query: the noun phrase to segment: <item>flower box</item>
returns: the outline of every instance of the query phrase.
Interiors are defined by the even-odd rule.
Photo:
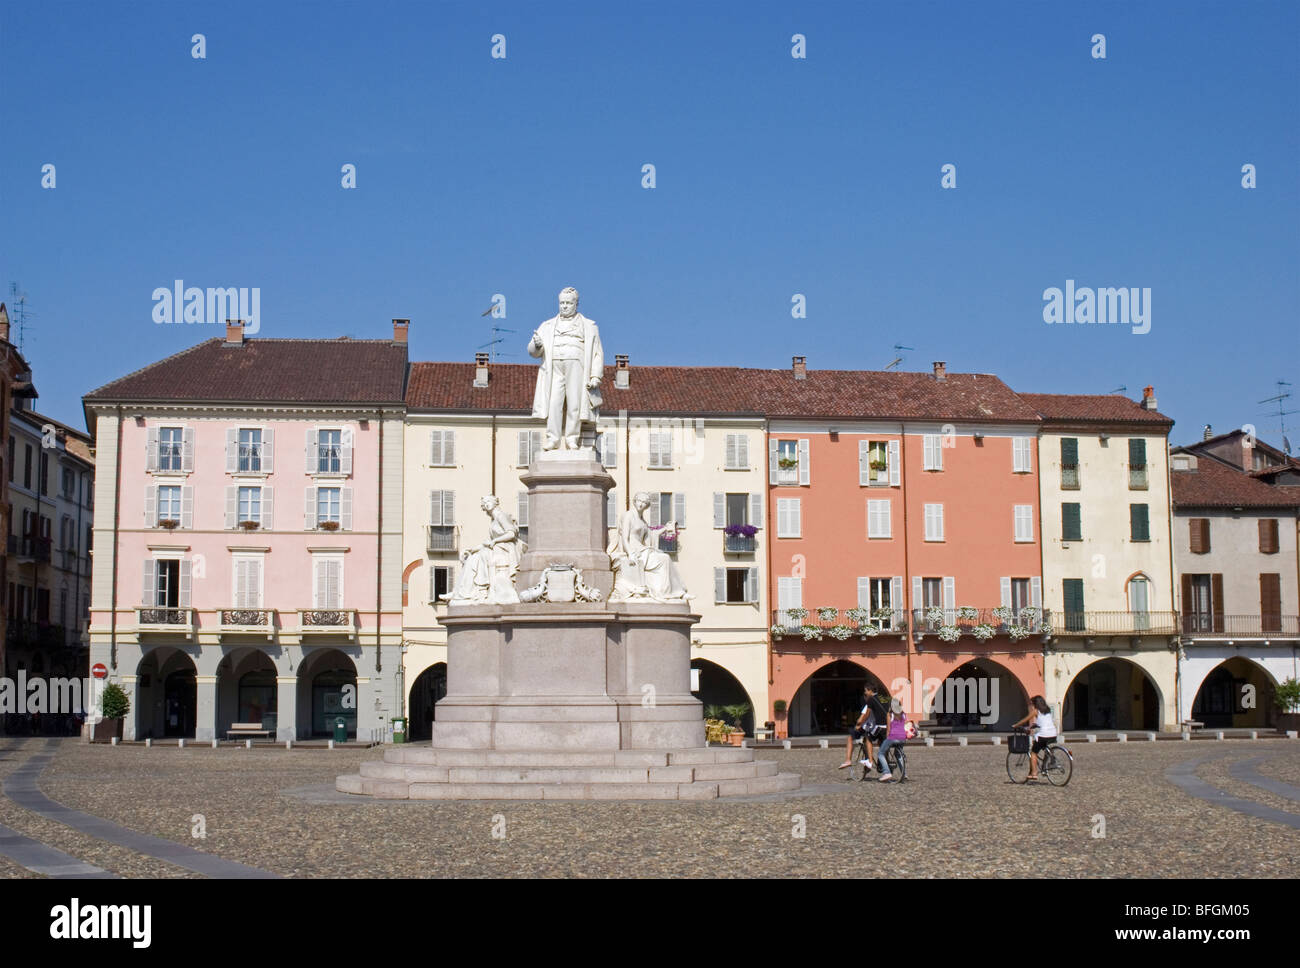
[[[177,528],[180,523],[178,520],[172,519],[162,519],[157,522],[159,527],[170,530]]]
[[[318,529],[325,531],[335,531],[339,529],[339,522],[333,521],[323,521],[318,524]]]
[[[247,531],[257,530],[260,526],[259,521],[247,520],[239,522],[239,527],[244,530]]]

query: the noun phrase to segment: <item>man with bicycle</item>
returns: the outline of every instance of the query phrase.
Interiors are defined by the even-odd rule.
[[[1038,754],[1058,739],[1058,734],[1050,708],[1043,696],[1037,695],[1031,698],[1031,712],[1014,724],[1013,729],[1028,725],[1032,722],[1033,740],[1032,747],[1030,751],[1028,780],[1038,779]]]
[[[885,708],[877,696],[877,687],[873,684],[869,684],[864,687],[864,705],[857,721],[846,742],[846,760],[838,768],[843,769],[851,767],[854,741],[860,738],[864,740],[866,758],[862,761],[869,771],[874,758],[873,741],[881,738],[887,724]]]

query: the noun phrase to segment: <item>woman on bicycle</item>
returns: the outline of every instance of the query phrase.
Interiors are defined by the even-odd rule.
[[[1031,711],[1026,717],[1015,723],[1013,729],[1028,725],[1032,722],[1032,728],[1034,735],[1030,756],[1028,780],[1032,780],[1038,778],[1038,754],[1058,738],[1058,734],[1050,708],[1041,695],[1037,695],[1031,698]]]
[[[887,757],[887,753],[892,746],[902,745],[907,738],[906,727],[907,719],[899,699],[893,698],[890,704],[888,728],[886,738],[881,745],[877,754],[881,782],[887,782],[894,779],[890,769]]]

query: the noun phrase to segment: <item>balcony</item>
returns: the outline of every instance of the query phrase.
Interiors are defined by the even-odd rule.
[[[1128,469],[1129,477],[1128,486],[1130,490],[1144,490],[1148,489],[1148,465],[1144,464],[1129,464]]]
[[[932,606],[913,610],[911,616],[913,637],[919,642],[929,635],[934,635],[946,642],[953,642],[966,635],[985,642],[996,635],[1008,635],[1014,642],[1034,634],[1052,634],[1051,611],[1030,605],[1019,609],[1008,607],[984,608],[967,607],[947,608]]]
[[[1061,464],[1061,478],[1060,485],[1061,489],[1070,490],[1076,490],[1080,488],[1079,477],[1079,466],[1076,464]]]
[[[1300,616],[1275,614],[1259,615],[1214,615],[1206,613],[1184,613],[1181,618],[1181,634],[1201,638],[1260,638],[1300,638]]]
[[[753,554],[756,549],[756,537],[752,535],[734,534],[723,534],[723,548],[724,554]]]
[[[458,532],[455,526],[426,525],[426,545],[428,554],[455,553],[458,549]]]
[[[658,549],[663,552],[669,554],[676,554],[680,549],[680,536],[675,532],[670,538],[662,534],[658,535],[657,540]]]
[[[843,641],[851,638],[866,641],[878,636],[891,635],[906,636],[905,612],[901,610],[881,609],[873,613],[857,609],[798,609],[773,609],[771,632],[774,641],[787,636],[794,638],[802,637],[805,641],[829,639]]]
[[[195,625],[195,614],[193,609],[188,607],[149,606],[135,608],[137,629],[141,633],[184,633],[188,639],[193,637]]]
[[[221,631],[228,633],[245,633],[264,634],[269,640],[273,637],[275,625],[275,610],[271,609],[234,607],[219,610],[218,624]]]
[[[318,634],[345,635],[350,638],[356,638],[356,612],[352,609],[300,609],[298,613],[299,633],[303,635]]]
[[[1170,611],[1064,611],[1059,615],[1060,621],[1055,630],[1057,635],[1175,635],[1178,630],[1177,613]]]

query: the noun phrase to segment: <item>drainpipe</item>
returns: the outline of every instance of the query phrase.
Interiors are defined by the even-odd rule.
[[[763,445],[760,451],[760,466],[769,478],[764,484],[764,495],[767,499],[766,517],[768,521],[769,537],[765,539],[768,582],[770,592],[775,581],[773,554],[774,547],[775,523],[772,512],[770,473],[767,469],[770,444],[770,421],[764,421]],[[770,628],[766,633],[768,645],[768,686],[774,685],[774,645]],[[787,700],[787,718],[794,697],[792,696]],[[775,608],[772,612],[775,624]],[[769,593],[769,605],[772,597]]]
[[[1040,583],[1041,595],[1039,607],[1045,612],[1045,603],[1047,596],[1047,589],[1045,583],[1045,561],[1044,550],[1045,540],[1043,532],[1043,487],[1041,467],[1042,425],[1040,421],[1038,434],[1036,434],[1033,461],[1037,486],[1039,518],[1036,532],[1038,536],[1040,563]],[[1042,643],[1041,655],[1042,661],[1042,675],[1044,682],[1044,692],[1049,691],[1046,679],[1046,643]],[[1063,724],[1059,728],[1064,729],[1064,696],[1061,696],[1057,719]],[[1046,621],[1040,613],[1040,620]]]
[[[491,414],[491,470],[490,491],[494,496],[496,493],[496,474],[497,470],[496,466],[497,454],[497,430],[496,413]]]
[[[1182,715],[1181,696],[1181,660],[1182,656],[1181,637],[1178,629],[1180,618],[1176,596],[1179,580],[1175,567],[1172,533],[1173,529],[1172,474],[1170,470],[1170,456],[1167,429],[1165,439],[1165,463],[1164,468],[1167,496],[1167,510],[1169,558],[1170,566],[1170,600],[1175,622],[1175,661],[1176,665],[1175,676],[1175,725],[1180,724]]]
[[[912,615],[917,603],[911,601],[911,577],[909,558],[910,534],[907,523],[907,495],[908,481],[905,473],[906,463],[906,425],[900,421],[900,472],[902,508],[903,519],[902,524],[904,543],[903,593],[905,602],[910,604],[903,617],[907,631],[906,648],[906,672],[908,683],[912,682],[912,653],[915,648],[912,627]]]
[[[378,437],[377,485],[377,549],[376,586],[376,638],[375,671],[382,672],[381,642],[382,630],[382,584],[383,542],[383,448],[384,442],[383,411],[377,411]]]
[[[117,658],[116,628],[117,620],[117,590],[120,520],[120,491],[121,485],[123,408],[119,405],[117,409],[117,426],[113,504],[114,520],[111,576],[110,621],[110,665],[115,671],[118,667]]]

